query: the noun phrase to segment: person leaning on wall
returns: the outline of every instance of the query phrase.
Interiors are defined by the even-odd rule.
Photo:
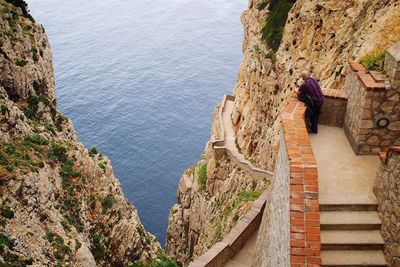
[[[306,124],[309,131],[310,132],[315,134],[318,133],[318,128],[319,114],[320,116],[322,106],[324,102],[324,97],[320,86],[318,82],[315,78],[311,77],[309,71],[302,71],[301,76],[304,82],[298,87],[297,96],[300,101],[304,102],[307,108],[306,113]]]

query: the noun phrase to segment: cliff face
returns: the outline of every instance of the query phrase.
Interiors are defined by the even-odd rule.
[[[358,60],[368,52],[386,47],[400,39],[400,4],[395,0],[376,1],[371,0],[359,1],[325,1],[315,0],[309,1],[299,0],[290,8],[279,47],[276,53],[265,43],[265,32],[274,31],[279,32],[279,28],[272,27],[267,23],[269,16],[273,22],[276,17],[287,18],[281,14],[284,9],[274,0],[250,0],[248,9],[242,15],[244,30],[243,52],[244,56],[239,72],[237,84],[234,93],[235,97],[235,110],[231,116],[236,132],[237,143],[242,153],[256,165],[264,169],[273,170],[278,147],[278,140],[281,123],[279,117],[294,87],[294,82],[298,80],[300,72],[304,69],[309,69],[315,77],[320,78],[322,86],[338,89],[343,88],[348,60]],[[226,158],[221,161],[216,161],[211,146],[207,145],[204,157],[198,166],[207,165],[207,176],[199,179],[200,171],[187,170],[181,179],[177,195],[178,202],[171,210],[167,240],[167,252],[182,262],[186,262],[202,253],[209,247],[224,236],[231,228],[235,221],[230,215],[233,208],[232,204],[242,191],[263,190],[269,185],[264,181],[252,181],[244,173],[240,173]],[[235,213],[235,219],[241,216],[252,199],[246,199],[241,210]],[[218,126],[214,117],[211,140],[216,139]],[[280,1],[291,6],[293,1]]]
[[[73,266],[126,266],[130,263],[139,261],[143,262],[157,258],[160,246],[153,236],[144,230],[134,207],[125,199],[118,181],[114,175],[109,160],[95,149],[89,151],[80,144],[70,120],[60,114],[55,107],[55,90],[50,46],[43,27],[35,23],[23,14],[21,9],[0,0],[0,119],[1,123],[0,132],[0,264],[33,264],[37,266],[52,266],[67,263]]]

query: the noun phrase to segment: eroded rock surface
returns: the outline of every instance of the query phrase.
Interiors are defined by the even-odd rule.
[[[32,264],[36,266],[52,266],[68,264],[72,266],[126,266],[131,263],[156,259],[160,246],[153,236],[144,230],[136,210],[125,198],[120,185],[113,173],[110,161],[95,149],[89,151],[80,144],[70,120],[60,114],[55,107],[55,92],[51,52],[49,43],[43,28],[22,14],[20,9],[0,0],[0,187],[0,265],[21,266],[12,264]]]

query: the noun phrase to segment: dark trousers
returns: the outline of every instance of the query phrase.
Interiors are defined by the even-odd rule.
[[[321,111],[322,105],[315,104],[311,107],[308,107],[306,111],[306,119],[308,126],[309,124],[309,129],[311,133],[318,133],[318,124],[319,118]]]

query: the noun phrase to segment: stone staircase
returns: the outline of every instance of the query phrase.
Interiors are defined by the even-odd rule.
[[[350,204],[346,205],[340,204],[335,205],[329,204],[322,205],[320,207],[321,229],[321,244],[322,266],[386,266],[386,262],[382,251],[384,243],[380,233],[381,223],[376,210],[377,204],[362,204],[354,205]]]
[[[322,266],[344,266],[348,267],[371,266],[387,266],[383,252],[384,242],[380,233],[381,223],[377,212],[378,206],[376,198],[372,190],[376,172],[378,168],[379,159],[375,156],[359,156],[354,154],[342,129],[333,127],[321,126],[321,132],[317,135],[311,137],[318,166],[320,195],[320,217]]]

